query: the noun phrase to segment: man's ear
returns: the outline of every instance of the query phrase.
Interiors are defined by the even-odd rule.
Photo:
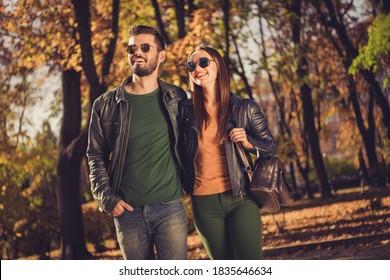
[[[159,56],[159,60],[161,64],[166,58],[166,52],[167,51],[163,50],[161,52],[160,50]]]

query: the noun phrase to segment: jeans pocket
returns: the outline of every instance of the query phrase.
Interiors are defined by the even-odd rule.
[[[127,213],[125,212],[129,212],[125,209],[124,209],[121,214],[117,215],[118,216],[113,216],[113,219],[119,219],[125,215]]]
[[[180,199],[176,199],[171,201],[159,202],[163,205],[166,205],[173,204],[177,203],[182,202],[183,198],[178,198]]]

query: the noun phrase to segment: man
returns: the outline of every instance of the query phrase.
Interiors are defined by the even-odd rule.
[[[178,154],[177,144],[178,140],[178,102],[187,98],[184,90],[173,85],[165,83],[158,79],[158,69],[166,57],[164,38],[155,30],[149,26],[138,25],[130,29],[127,50],[129,64],[133,74],[118,87],[102,95],[94,102],[89,130],[87,154],[90,170],[92,194],[102,210],[113,217],[117,233],[117,237],[124,259],[155,259],[154,246],[156,250],[158,259],[186,259],[187,251],[187,225],[185,211],[182,200],[182,193],[179,172],[182,168]]]

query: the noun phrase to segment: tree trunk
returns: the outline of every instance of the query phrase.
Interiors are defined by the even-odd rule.
[[[89,0],[80,1],[72,0],[74,8],[76,19],[77,24],[78,22],[79,41],[81,48],[82,62],[81,62],[84,72],[89,84],[90,88],[90,92],[95,94],[89,98],[94,101],[98,95],[100,89],[99,84],[100,86],[99,78],[96,71],[96,67],[94,61],[94,54],[93,49],[91,43],[90,14],[89,7]]]
[[[376,102],[376,103],[381,110],[383,115],[383,123],[384,125],[387,129],[387,136],[389,140],[390,138],[390,107],[388,101],[381,88],[373,73],[371,71],[363,70],[362,69],[361,73],[363,77],[370,86],[371,90],[369,91],[371,95],[373,95]]]
[[[309,155],[307,154],[305,165],[305,167],[304,168],[297,158],[296,163],[296,164],[303,179],[308,199],[313,199],[314,197],[314,193],[311,186],[309,178],[309,159],[308,161]]]
[[[185,17],[184,0],[174,0],[175,9],[176,13],[176,17],[178,30],[178,38],[180,39],[184,38],[186,34],[185,27]]]
[[[289,175],[291,183],[293,186],[297,186],[297,183],[295,175],[295,169],[294,164],[295,163],[291,162],[289,164]],[[295,194],[295,199],[299,199],[300,197],[299,193]]]
[[[119,25],[119,0],[113,0],[112,7],[112,13],[111,28],[113,36],[110,40],[110,42],[108,46],[108,49],[104,56],[102,69],[101,70],[101,76],[100,83],[102,91],[106,91],[106,85],[110,83],[107,81],[105,81],[105,77],[107,77],[110,71],[110,67],[115,53],[116,45],[118,37]]]
[[[306,81],[308,78],[308,66],[303,49],[301,46],[300,37],[300,33],[301,29],[300,25],[301,11],[301,0],[291,1],[291,11],[294,16],[292,20],[292,34],[294,46],[298,49],[298,60],[297,71],[298,79],[300,82],[300,93],[302,102],[304,126],[304,130],[308,136],[311,153],[314,165],[320,184],[321,199],[322,198],[332,197],[330,186],[328,182],[327,174],[321,152],[318,134],[315,125],[315,116],[311,90]]]
[[[165,28],[164,24],[162,20],[161,14],[158,1],[156,0],[152,0],[152,5],[154,9],[155,13],[155,17],[159,28],[159,31],[165,40],[165,41],[167,45],[171,44],[171,42]]]
[[[223,20],[225,32],[225,39],[224,54],[224,58],[223,56],[227,69],[227,71],[230,72],[230,61],[229,57],[230,49],[230,28],[229,24],[230,18],[230,4],[229,0],[220,0],[220,4],[223,10]]]
[[[188,0],[188,16],[190,17],[192,14],[197,8],[198,7],[194,4],[194,0]]]
[[[360,133],[362,137],[363,142],[366,152],[370,168],[374,167],[378,162],[376,154],[375,145],[375,125],[373,109],[373,99],[371,95],[370,97],[368,115],[368,121],[369,127],[366,129],[362,115],[358,99],[356,90],[355,85],[351,76],[348,76],[348,84],[349,96],[351,101],[355,116],[356,123]]]
[[[235,47],[237,58],[238,56],[238,62],[241,70],[240,70],[234,65],[232,65],[233,69],[241,78],[245,86],[246,92],[251,100],[252,98],[253,100],[253,95],[251,86],[250,86],[249,82],[245,73],[244,63],[243,62],[239,51],[239,47],[237,43],[237,41],[234,35],[232,35],[232,39]]]
[[[83,155],[80,150],[75,149],[73,141],[80,134],[81,114],[81,96],[80,83],[81,73],[74,70],[64,70],[62,73],[63,99],[63,109],[64,113],[62,121],[59,139],[59,155],[57,169],[59,181],[57,192],[59,207],[61,235],[61,259],[86,259],[90,257],[85,245],[84,232],[81,205],[80,177],[80,165]]]
[[[301,137],[302,141],[301,146],[302,144],[302,151],[304,156],[305,162],[303,167],[303,165],[300,161],[298,157],[296,159],[296,165],[305,183],[305,187],[307,191],[308,197],[310,199],[314,198],[314,194],[310,185],[309,177],[310,165],[309,160],[310,154],[310,150],[308,145],[309,141],[306,133],[305,132],[303,122],[301,118],[301,114],[298,110],[298,102],[294,92],[291,89],[290,96],[291,101],[293,109],[294,107],[297,114],[298,127]]]
[[[311,93],[311,88],[305,84],[300,87],[300,91],[302,102],[304,121],[305,131],[307,132],[309,140],[309,144],[314,165],[320,184],[321,197],[323,198],[332,197],[330,186],[328,182],[327,174],[322,156],[321,150],[320,148],[318,134],[316,129],[314,119],[315,121],[314,111]],[[298,72],[302,71],[302,66],[298,66],[298,71]],[[305,76],[301,76],[301,78],[305,78]]]

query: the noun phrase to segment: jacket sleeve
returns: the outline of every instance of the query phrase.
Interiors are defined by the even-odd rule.
[[[277,152],[275,141],[268,127],[266,119],[264,115],[261,111],[259,106],[254,100],[249,100],[247,109],[248,123],[248,127],[247,134],[249,142],[256,148],[249,149],[245,149],[253,154],[257,154],[258,151],[260,155],[267,156],[274,156]]]
[[[93,104],[90,123],[88,133],[87,157],[90,170],[91,192],[100,209],[110,215],[111,215],[113,209],[120,200],[113,192],[110,183],[109,174],[107,169],[109,165],[109,160],[110,152],[106,143],[103,132],[100,119],[101,113],[98,99]]]

